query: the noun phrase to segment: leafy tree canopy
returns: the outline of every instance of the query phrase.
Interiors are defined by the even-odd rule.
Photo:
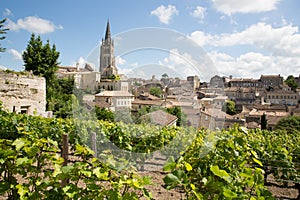
[[[34,75],[37,75],[45,77],[47,82],[54,78],[53,77],[58,67],[59,61],[58,63],[59,53],[56,49],[56,47],[54,44],[51,48],[49,41],[44,45],[42,41],[40,36],[35,37],[35,34],[32,34],[27,46],[27,47],[23,54],[23,58],[25,65],[25,70],[28,71],[32,71]]]
[[[114,122],[114,113],[111,111],[104,108],[101,108],[97,106],[95,108],[95,112],[98,120],[102,120],[107,121]]]
[[[162,90],[158,87],[151,87],[149,91],[150,94],[156,96],[157,97],[161,97],[162,94]]]
[[[169,77],[167,73],[163,73],[165,74],[162,74],[162,78],[168,78]]]
[[[55,116],[63,118],[73,117],[72,107],[74,100],[80,102],[82,100],[75,97],[74,93],[80,93],[76,88],[74,82],[74,78],[68,78],[60,79],[56,77],[55,73],[58,68],[59,63],[58,60],[60,53],[56,49],[55,45],[50,46],[49,40],[45,45],[39,36],[35,37],[35,34],[32,34],[27,47],[23,54],[23,58],[25,65],[25,71],[32,71],[34,75],[43,76],[46,80],[46,90],[47,110],[52,111]]]
[[[181,108],[176,106],[176,107],[167,108],[166,110],[168,113],[173,115],[177,117],[178,118],[177,121],[176,125],[179,126],[183,126],[187,125],[187,115],[186,117],[185,113],[182,112]]]
[[[236,113],[235,102],[230,100],[226,101],[222,109],[222,111],[223,111],[230,115],[235,115]]]
[[[285,117],[279,120],[279,122],[277,123],[275,128],[280,130],[284,130],[288,132],[289,133],[299,133],[300,131],[300,116],[287,116],[289,117]]]
[[[293,75],[289,75],[285,81],[285,82],[293,91],[297,91],[296,90],[298,86],[296,82],[295,83],[295,79]]]
[[[130,109],[128,108],[121,108],[114,111],[114,120],[117,122],[132,123],[133,123],[133,120]]]
[[[0,21],[0,40],[4,40],[6,37],[4,36],[7,32],[9,30],[8,28],[4,28],[4,25],[7,19],[6,18],[1,20]],[[5,52],[6,48],[1,47],[1,43],[0,45],[0,52]]]

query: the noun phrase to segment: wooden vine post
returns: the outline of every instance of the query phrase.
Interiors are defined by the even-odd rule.
[[[97,157],[97,148],[96,141],[97,141],[96,137],[96,133],[95,132],[91,132],[90,137],[91,135],[91,147],[94,152],[94,157]]]
[[[69,147],[69,138],[68,134],[63,134],[62,137],[62,146],[61,155],[64,160],[63,165],[63,166],[67,166],[68,165],[68,161]],[[62,179],[61,186],[62,188],[66,186],[67,185],[69,180],[67,178],[63,180]]]

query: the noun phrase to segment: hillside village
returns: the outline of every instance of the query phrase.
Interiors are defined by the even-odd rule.
[[[176,77],[170,77],[164,72],[161,77],[152,76],[148,79],[129,77],[118,73],[114,52],[114,42],[111,37],[109,21],[106,28],[105,36],[102,40],[100,48],[100,64],[99,69],[94,69],[92,64],[85,63],[84,67],[77,67],[60,66],[56,73],[58,78],[74,78],[76,88],[84,92],[83,100],[84,104],[93,107],[97,106],[115,112],[126,108],[132,113],[137,113],[140,109],[151,108],[170,108],[179,107],[187,117],[187,125],[193,126],[197,128],[230,128],[234,123],[251,128],[266,128],[272,131],[281,118],[292,115],[300,116],[300,75],[294,79],[298,88],[291,88],[280,74],[272,75],[264,74],[258,79],[216,75],[212,74],[210,81],[202,83],[197,75],[192,75],[183,80]],[[50,112],[46,112],[46,83],[44,78],[36,77],[29,73],[21,75],[0,70],[0,100],[5,108],[11,112],[40,115],[46,117],[53,117]],[[151,122],[164,126],[175,126],[177,118],[163,111],[155,112],[147,116],[156,119]],[[225,108],[228,101],[234,102],[235,113],[227,113]]]

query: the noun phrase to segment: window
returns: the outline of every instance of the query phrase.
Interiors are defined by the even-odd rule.
[[[21,106],[20,111],[21,114],[28,114],[28,112],[29,106]]]

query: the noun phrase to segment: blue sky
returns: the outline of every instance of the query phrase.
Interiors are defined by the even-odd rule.
[[[202,49],[212,62],[216,72],[221,75],[229,76],[258,78],[262,74],[280,74],[284,76],[291,74],[298,77],[300,73],[300,35],[299,31],[300,23],[299,8],[300,4],[299,0],[184,0],[168,0],[164,1],[144,0],[112,0],[108,1],[90,0],[86,1],[72,0],[55,0],[47,1],[29,0],[25,1],[9,0],[0,0],[0,18],[8,18],[6,25],[10,29],[5,40],[1,42],[1,46],[8,48],[6,52],[0,54],[0,66],[19,71],[24,69],[21,54],[25,49],[32,32],[40,35],[43,41],[50,40],[50,44],[55,44],[60,54],[59,62],[64,66],[74,66],[76,62],[83,63],[86,59],[89,63],[89,58],[98,47],[105,32],[106,23],[109,18],[112,34],[115,39],[122,38],[126,32],[134,34],[136,29],[142,29],[146,27],[163,28],[162,31],[174,31],[199,45],[197,49]],[[142,51],[128,55],[117,55],[117,60],[119,71],[126,74],[130,67],[146,66],[150,64],[163,66],[158,75],[167,68],[185,75],[191,75],[213,69],[208,64],[206,69],[200,67],[198,72],[188,69],[186,62],[193,59],[196,66],[204,63],[199,58],[195,58],[191,49],[171,46],[173,41],[169,41],[169,47],[162,52]],[[139,43],[138,39],[152,41],[158,38],[141,36],[133,41]],[[116,43],[116,52],[119,50]],[[168,40],[166,36],[162,41]]]

